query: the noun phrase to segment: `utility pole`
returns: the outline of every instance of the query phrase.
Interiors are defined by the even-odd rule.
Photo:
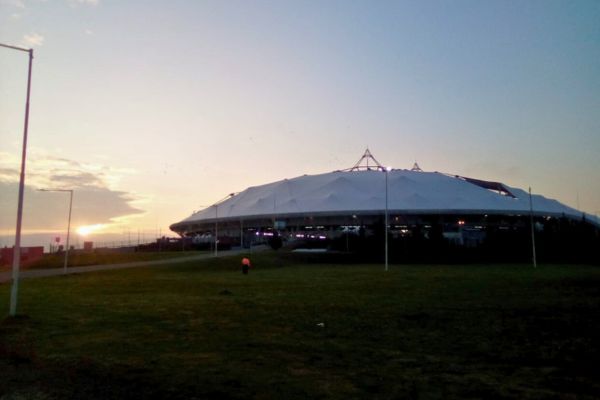
[[[533,207],[532,200],[531,187],[529,187],[529,192],[530,212],[530,216],[531,234],[532,246],[533,264],[534,268],[537,268],[536,252],[535,243],[534,225],[533,214]]]
[[[24,126],[21,165],[18,200],[16,229],[15,242],[13,254],[12,283],[10,301],[9,316],[16,316],[18,293],[19,275],[21,252],[21,234],[24,193],[26,166],[26,160],[29,118],[30,98],[33,55],[33,49],[27,49],[19,47],[0,43],[0,47],[8,48],[19,51],[27,52],[29,56],[28,73]]]

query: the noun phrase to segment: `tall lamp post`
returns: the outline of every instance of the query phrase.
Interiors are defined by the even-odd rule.
[[[209,206],[199,206],[202,207],[214,207],[215,209],[215,224],[214,253],[214,257],[218,256],[218,206],[226,200],[236,195],[236,193],[231,193],[226,196],[220,200],[213,204]]]
[[[19,273],[21,253],[21,234],[25,178],[26,160],[26,154],[29,118],[29,111],[31,84],[33,53],[33,49],[29,49],[0,43],[0,47],[26,52],[29,54],[28,75],[26,100],[24,126],[21,166],[19,188],[17,215],[15,242],[13,255],[12,278],[12,282],[9,315],[14,317],[16,314],[18,293]]]
[[[529,187],[529,195],[530,215],[531,235],[532,249],[532,253],[533,265],[535,269],[537,266],[536,252],[535,243],[535,234],[533,214],[533,204],[531,191],[531,187]]]
[[[70,246],[69,242],[70,238],[70,229],[72,209],[73,193],[74,191],[71,189],[38,189],[39,191],[50,192],[69,192],[70,194],[68,221],[67,231],[66,246],[64,264],[63,273],[65,274],[67,273],[68,259]]]
[[[388,271],[388,253],[389,255],[388,246],[388,174],[391,169],[390,167],[386,167],[384,173],[385,171],[385,271]]]
[[[215,244],[214,252],[214,256],[217,257],[218,255],[218,204],[215,204],[215,239],[214,246]]]

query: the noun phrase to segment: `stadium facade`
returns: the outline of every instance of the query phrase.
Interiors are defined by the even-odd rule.
[[[248,188],[200,211],[169,227],[183,237],[193,237],[199,240],[214,240],[218,235],[219,241],[246,246],[277,236],[290,243],[331,243],[338,241],[337,248],[348,250],[349,243],[355,237],[375,237],[380,234],[387,218],[388,234],[394,244],[403,247],[418,240],[421,249],[426,242],[442,241],[457,247],[478,247],[495,238],[511,235],[521,242],[527,239],[525,235],[532,227],[537,232],[562,230],[565,224],[582,224],[598,236],[599,220],[554,200],[500,183],[437,172],[423,172],[416,163],[411,170],[383,168],[367,150],[357,164],[352,168],[318,175],[306,175]]]

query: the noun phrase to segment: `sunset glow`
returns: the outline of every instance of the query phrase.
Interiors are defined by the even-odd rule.
[[[92,233],[97,232],[101,230],[105,227],[105,224],[94,224],[96,225],[92,225],[82,226],[78,228],[77,229],[77,233],[82,236],[86,236]]]

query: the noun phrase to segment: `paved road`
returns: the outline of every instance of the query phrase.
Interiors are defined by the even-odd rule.
[[[205,253],[197,255],[151,261],[144,261],[115,264],[93,265],[88,266],[70,267],[67,268],[67,274],[71,274],[82,273],[105,270],[109,270],[158,265],[180,263],[210,258],[215,257],[213,253]],[[20,279],[25,278],[33,278],[63,275],[63,268],[26,270],[21,270],[19,275]],[[218,257],[227,256],[250,252],[246,249],[236,249],[234,250],[219,251]],[[0,283],[12,281],[12,271],[0,272]],[[252,248],[252,252],[263,250],[263,246],[260,247]]]

